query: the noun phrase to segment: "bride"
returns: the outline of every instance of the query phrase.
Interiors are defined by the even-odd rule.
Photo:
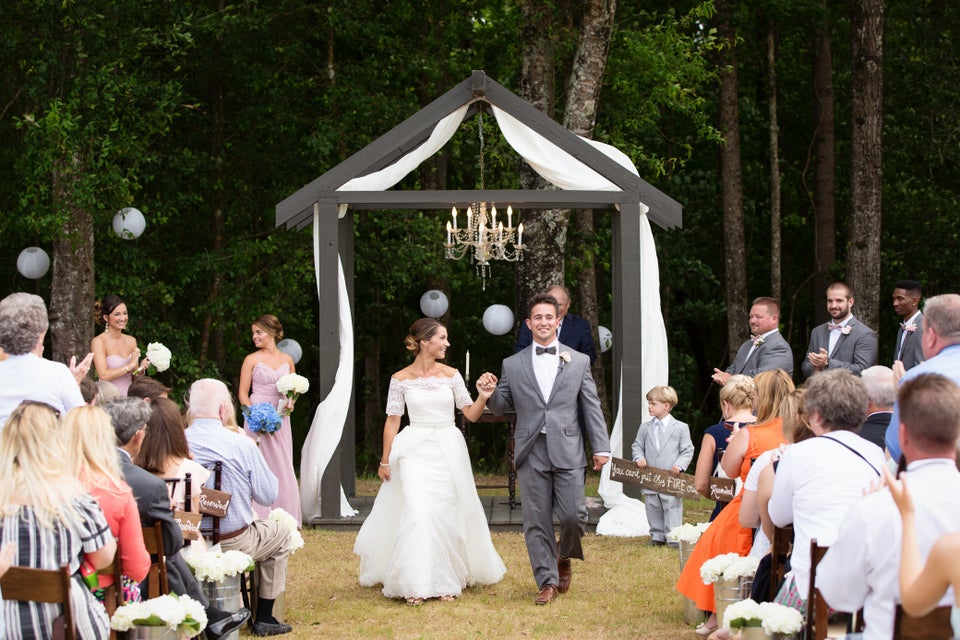
[[[357,536],[354,551],[361,558],[360,581],[363,586],[382,584],[384,597],[406,599],[407,604],[418,605],[430,597],[453,601],[468,585],[497,583],[507,571],[491,540],[485,515],[477,494],[465,442],[453,419],[456,405],[471,422],[479,418],[494,385],[478,386],[479,401],[473,402],[459,371],[440,362],[449,346],[446,328],[435,319],[423,318],[413,323],[405,340],[406,349],[416,355],[412,364],[391,376],[383,438],[383,452],[378,475],[384,481],[370,513]],[[400,419],[406,405],[411,424],[399,432]]]

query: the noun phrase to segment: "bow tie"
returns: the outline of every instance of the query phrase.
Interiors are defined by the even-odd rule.
[[[545,353],[555,355],[557,351],[555,346],[551,347],[546,347],[546,348],[537,346],[536,349],[536,355],[541,355]]]
[[[828,330],[832,331],[835,330],[840,330],[844,327],[841,323],[828,322],[827,327],[828,325]]]

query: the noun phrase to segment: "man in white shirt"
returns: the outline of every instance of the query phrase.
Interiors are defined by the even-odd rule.
[[[749,317],[751,337],[740,346],[733,362],[725,371],[715,368],[711,379],[722,387],[732,374],[740,374],[755,377],[758,373],[769,370],[782,369],[792,376],[794,365],[792,350],[779,331],[779,305],[774,299],[767,297],[757,297],[752,304]]]
[[[960,387],[941,374],[923,374],[901,385],[898,401],[901,419],[898,427],[900,443],[908,464],[906,473],[916,512],[917,537],[923,562],[935,542],[942,534],[960,530],[960,474],[956,467],[957,442],[960,437]],[[890,639],[892,635],[895,605],[899,600],[899,569],[901,550],[902,520],[888,490],[884,489],[855,503],[845,517],[837,538],[817,568],[816,584],[831,608],[851,612],[863,607],[866,626],[863,637],[868,640]],[[948,605],[953,602],[953,592],[949,589],[939,604]]]

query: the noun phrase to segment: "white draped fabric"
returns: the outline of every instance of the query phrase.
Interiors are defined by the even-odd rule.
[[[303,450],[301,466],[301,498],[304,520],[320,516],[319,486],[323,471],[337,448],[349,407],[353,369],[353,337],[352,320],[341,266],[338,277],[340,316],[340,359],[334,387],[318,408]],[[569,190],[618,190],[612,182],[493,105],[494,115],[507,142],[536,171],[554,186]],[[659,272],[652,232],[646,213],[648,208],[641,204],[641,236],[640,240],[642,320],[642,377],[646,392],[652,385],[667,384],[668,375],[666,334],[659,303]],[[446,144],[462,122],[469,105],[464,105],[440,121],[423,144],[384,169],[349,181],[338,190],[384,190],[390,188]],[[608,467],[601,477],[600,494],[609,510],[602,519],[597,531],[609,535],[639,536],[648,534],[644,508],[640,501],[624,496],[621,483],[610,481]],[[610,145],[581,138],[638,176],[637,169],[626,155]],[[621,408],[619,404],[611,441],[614,453],[621,452],[622,440]],[[341,489],[341,515],[346,517],[354,514]],[[319,243],[315,214],[315,262],[318,258]],[[339,212],[341,218],[346,212],[346,205],[341,205]]]

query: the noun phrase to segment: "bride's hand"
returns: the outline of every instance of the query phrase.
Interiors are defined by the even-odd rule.
[[[489,397],[495,390],[498,380],[496,376],[489,372],[484,372],[478,379],[476,383],[476,387],[479,394],[484,397]]]
[[[378,469],[378,477],[382,480],[380,481],[386,482],[390,480],[390,469],[389,465],[385,465],[381,464]]]

